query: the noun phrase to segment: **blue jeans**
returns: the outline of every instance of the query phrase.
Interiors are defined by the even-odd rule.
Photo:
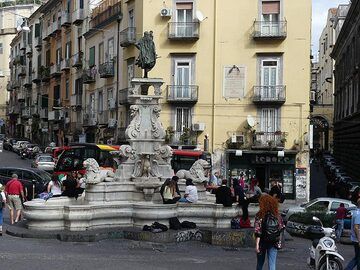
[[[271,270],[276,270],[276,262],[277,254],[278,250],[274,247],[272,247],[265,249],[261,249],[261,251],[258,255],[257,253],[257,270],[262,270],[265,262],[266,253],[267,253],[268,261],[268,269]]]
[[[337,226],[336,231],[336,236],[337,240],[340,240],[340,238],[342,234],[344,226],[344,219],[337,219],[336,222]]]
[[[360,248],[358,243],[357,242],[353,242],[354,249],[355,253],[355,257],[350,261],[344,270],[350,270],[354,269],[355,266],[357,266],[356,270],[360,270]]]
[[[177,201],[179,202],[192,203],[186,199],[186,198],[182,198]]]

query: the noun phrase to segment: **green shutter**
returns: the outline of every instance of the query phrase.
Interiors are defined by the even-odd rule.
[[[91,47],[89,50],[89,66],[91,67],[95,65],[95,47]]]
[[[35,24],[35,37],[39,37],[40,35],[40,24]]]

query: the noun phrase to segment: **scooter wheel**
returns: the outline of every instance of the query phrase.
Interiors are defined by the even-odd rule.
[[[329,258],[329,268],[327,268],[327,264],[326,259],[322,261],[322,262],[319,266],[319,270],[343,270],[343,267],[341,261],[339,259],[332,257],[334,258]]]

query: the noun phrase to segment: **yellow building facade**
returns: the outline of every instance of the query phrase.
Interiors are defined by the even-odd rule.
[[[170,139],[174,144],[195,143],[202,147],[206,136],[209,141],[209,151],[213,153],[213,168],[226,177],[238,177],[242,172],[249,179],[255,176],[260,182],[261,188],[268,188],[271,178],[282,180],[285,191],[289,198],[302,200],[309,197],[308,147],[309,113],[311,6],[311,0],[291,1],[276,1],[230,0],[225,2],[217,0],[205,1],[170,0],[162,1],[139,0],[122,1],[123,20],[120,44],[123,46],[123,71],[122,90],[131,86],[130,80],[132,76],[141,76],[141,70],[134,65],[138,53],[133,43],[142,36],[144,31],[153,31],[152,35],[156,46],[158,57],[156,67],[149,73],[149,77],[164,78],[164,95],[161,118],[164,126],[169,131]],[[120,115],[126,116],[126,100],[121,100],[120,105]],[[126,119],[119,119],[120,124],[126,125]],[[275,171],[270,167],[279,167]]]

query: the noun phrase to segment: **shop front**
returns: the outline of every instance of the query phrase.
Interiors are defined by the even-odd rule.
[[[246,182],[249,183],[252,178],[256,178],[259,182],[260,188],[264,191],[270,189],[270,184],[271,180],[277,180],[282,184],[284,196],[288,199],[295,199],[295,190],[296,192],[295,177],[296,151],[287,151],[283,152],[273,151],[257,151],[247,150],[243,151],[235,150],[227,150],[227,178],[235,178],[244,177]]]

